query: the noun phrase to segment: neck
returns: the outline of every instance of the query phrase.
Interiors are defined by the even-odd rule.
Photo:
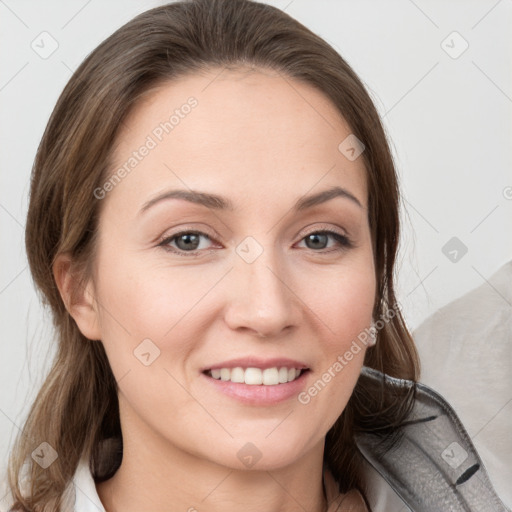
[[[212,512],[229,512],[242,509],[247,512],[277,512],[294,511],[300,508],[307,510],[323,511],[328,509],[323,489],[323,441],[289,465],[277,468],[253,469],[242,470],[228,467],[181,449],[167,440],[158,436],[148,427],[137,425],[138,429],[123,430],[123,461],[113,477],[97,485],[98,494],[107,512],[142,512],[158,510],[162,512],[173,512],[177,511],[198,512],[205,510]]]

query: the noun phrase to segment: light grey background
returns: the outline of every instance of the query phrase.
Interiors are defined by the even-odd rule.
[[[447,302],[486,281],[499,267],[512,258],[512,181],[510,144],[512,132],[512,47],[511,43],[512,7],[511,0],[451,1],[442,0],[326,1],[285,0],[269,2],[283,9],[331,43],[360,75],[375,101],[391,139],[400,175],[406,210],[399,264],[398,297],[411,329]],[[2,334],[0,349],[0,461],[6,461],[9,445],[42,381],[53,354],[51,319],[41,306],[31,280],[24,251],[24,228],[30,172],[37,146],[57,98],[77,65],[106,37],[137,14],[162,2],[134,0],[48,2],[0,0],[0,163],[0,303]],[[455,236],[468,248],[464,257],[458,246],[442,247]],[[51,50],[53,44],[59,47],[49,56],[37,54]]]

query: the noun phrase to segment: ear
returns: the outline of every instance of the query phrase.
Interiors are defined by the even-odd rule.
[[[74,270],[74,266],[71,258],[68,253],[60,253],[55,260],[52,268],[54,277],[61,296],[67,310],[73,318],[82,334],[87,338],[91,340],[101,340],[101,335],[99,324],[99,313],[92,281],[90,280],[84,285],[81,281],[79,273]]]

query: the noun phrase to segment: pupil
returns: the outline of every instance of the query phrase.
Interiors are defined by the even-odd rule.
[[[327,236],[328,235],[322,234],[312,234],[310,235],[309,235],[308,239],[313,242],[313,247],[311,248],[319,248],[314,246],[317,242],[318,244],[318,239],[321,238],[322,238],[324,243],[327,240],[325,240]],[[321,247],[320,248],[324,248],[324,245],[326,244],[319,244],[323,246]]]
[[[184,247],[179,247],[185,249],[190,248],[194,249],[197,248],[198,235],[194,234],[184,234],[179,237],[177,241],[178,245],[180,241],[185,241]],[[190,239],[192,238],[193,240]]]

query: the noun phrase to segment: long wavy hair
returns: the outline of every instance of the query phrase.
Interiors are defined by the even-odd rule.
[[[57,254],[70,253],[74,269],[85,281],[89,277],[94,256],[101,202],[93,194],[112,174],[111,156],[120,124],[142,96],[154,88],[191,73],[207,69],[246,66],[275,70],[287,78],[314,86],[333,103],[365,148],[362,154],[367,173],[369,224],[373,243],[377,288],[373,318],[383,318],[393,309],[394,313],[378,332],[376,345],[367,349],[364,364],[391,376],[417,381],[420,373],[417,351],[397,305],[394,289],[394,268],[399,236],[399,191],[393,158],[379,116],[366,88],[345,60],[325,41],[285,13],[269,5],[246,0],[195,0],[175,2],[148,10],[126,23],[91,52],[72,76],[59,97],[40,142],[32,170],[29,208],[26,226],[26,249],[33,278],[45,304],[51,308],[57,345],[56,357],[11,451],[8,468],[9,487],[14,503],[12,510],[37,511],[60,511],[67,490],[82,456],[90,461],[90,470],[97,481],[111,477],[121,462],[122,442],[116,382],[101,341],[85,339],[65,307],[51,270]],[[341,493],[353,488],[366,492],[362,459],[354,440],[357,431],[384,431],[405,419],[414,398],[411,393],[390,396],[384,384],[376,392],[361,377],[344,411],[326,436],[324,460],[338,482]],[[58,452],[58,459],[45,470],[29,456],[41,442],[47,442]],[[118,440],[118,449],[100,463],[99,450],[113,440]],[[25,470],[27,480],[22,483],[21,470]]]

